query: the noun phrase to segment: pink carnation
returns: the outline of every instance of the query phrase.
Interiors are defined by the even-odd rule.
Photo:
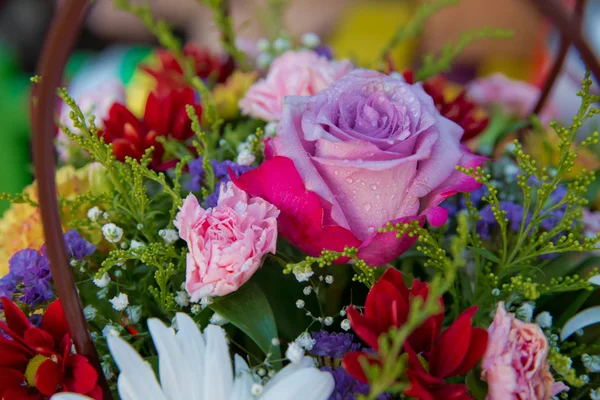
[[[568,390],[567,386],[562,383],[556,383],[553,378],[547,361],[548,351],[548,343],[544,334],[538,325],[521,321],[515,318],[513,314],[507,313],[502,302],[500,302],[493,322],[488,331],[489,335],[488,346],[482,360],[482,378],[488,382],[488,391],[487,400],[546,400],[564,390]]]
[[[222,296],[235,291],[249,279],[261,265],[262,258],[267,252],[275,253],[276,249],[278,209],[263,199],[257,198],[249,199],[247,194],[230,183],[226,186],[222,184],[218,203],[215,208],[203,209],[194,195],[188,195],[175,220],[175,225],[179,230],[180,237],[186,241],[188,245],[186,276],[186,290],[194,302],[206,296]]]
[[[478,79],[469,84],[467,88],[467,94],[477,105],[488,108],[495,106],[499,106],[506,113],[522,118],[526,118],[533,110],[539,98],[541,92],[539,88],[526,82],[508,79],[504,74],[497,73],[484,78]],[[557,113],[552,104],[548,104],[540,115],[542,122],[546,124],[553,120],[557,120]]]
[[[308,50],[296,51],[289,51],[274,60],[265,79],[261,79],[250,88],[239,104],[244,114],[267,121],[277,121],[282,117],[283,101],[284,97],[293,95],[302,96],[311,96],[328,87],[334,82],[352,70],[352,64],[347,60],[335,62]]]

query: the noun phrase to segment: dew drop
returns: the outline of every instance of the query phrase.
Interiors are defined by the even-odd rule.
[[[376,199],[380,199],[380,195],[376,195],[375,197]]]
[[[349,177],[348,178],[347,176],[346,181],[351,184],[352,182],[353,184],[353,179]]]
[[[372,190],[377,190],[377,185],[373,184],[371,184],[370,187]]]
[[[362,181],[361,184],[362,186],[366,186],[366,182],[364,181]]]
[[[366,203],[365,205],[364,203],[364,210],[368,212],[370,209],[371,211],[372,205],[370,203]]]
[[[333,173],[334,175],[338,175],[339,174],[339,170],[334,170]]]

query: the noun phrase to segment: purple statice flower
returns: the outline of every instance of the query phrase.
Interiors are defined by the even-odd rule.
[[[315,356],[324,357],[341,358],[349,352],[360,350],[360,344],[354,342],[354,335],[347,333],[332,333],[322,330],[320,331],[311,333],[313,340],[316,341],[309,353]]]
[[[357,394],[367,395],[369,391],[369,385],[365,383],[361,382],[350,376],[344,368],[340,366],[340,367],[333,369],[330,367],[323,367],[322,370],[330,372],[334,378],[335,386],[333,393],[330,395],[329,400],[355,400]],[[392,396],[388,394],[383,394],[377,397],[378,400],[387,400],[392,398]]]
[[[83,238],[76,230],[71,229],[65,235],[64,233],[64,238],[69,255],[71,259],[81,260],[86,257],[90,256],[96,251],[96,247]]]
[[[549,231],[553,229],[563,217],[567,207],[567,204],[563,204],[563,205],[549,213],[547,217],[542,220],[541,225],[544,230]],[[559,186],[555,191],[550,194],[548,202],[548,207],[554,206],[561,202],[565,196],[567,192],[567,188],[563,186]]]
[[[18,282],[18,279],[14,275],[9,272],[8,274],[0,278],[0,297],[5,297],[12,298],[12,295],[15,293]]]
[[[44,257],[40,253],[39,251],[32,249],[23,249],[14,254],[9,260],[9,269],[10,273],[14,278],[18,279],[23,280],[29,275],[29,271],[32,265],[38,265]]]
[[[501,210],[506,211],[506,217],[508,220],[508,226],[514,233],[519,231],[524,211],[521,205],[508,201],[501,201],[500,206]],[[498,225],[491,208],[491,205],[488,205],[480,211],[481,220],[477,221],[476,229],[478,234],[482,237],[489,240],[491,239],[491,235],[492,229]],[[530,216],[526,217],[529,221]]]
[[[320,45],[313,49],[315,53],[322,57],[324,57],[331,61],[334,58],[332,48],[326,45]]]
[[[214,192],[207,197],[204,202],[205,207],[216,207],[221,185],[230,181],[229,170],[230,170],[237,176],[238,176],[254,168],[253,167],[240,165],[230,160],[227,160],[220,162],[214,159],[211,160],[211,165],[213,169],[216,183]],[[188,190],[195,191],[200,191],[205,177],[205,172],[202,165],[203,157],[199,157],[188,164],[191,179],[187,187]]]

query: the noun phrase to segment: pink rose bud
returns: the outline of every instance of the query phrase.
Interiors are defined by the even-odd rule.
[[[328,87],[338,79],[352,70],[352,64],[347,60],[336,62],[323,57],[312,51],[303,50],[301,51],[288,51],[274,60],[265,79],[260,80],[251,87],[239,104],[244,114],[267,121],[275,121],[281,119],[284,96],[311,96]]]
[[[245,192],[228,182],[227,186],[222,185],[217,206],[213,208],[203,209],[194,195],[188,195],[174,222],[179,231],[180,237],[187,242],[188,247],[185,288],[194,303],[207,296],[222,296],[235,291],[252,277],[261,264],[263,256],[268,252],[275,253],[276,249],[278,208],[258,197],[250,199]]]

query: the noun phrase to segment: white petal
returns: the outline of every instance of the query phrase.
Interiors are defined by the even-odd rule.
[[[596,323],[600,323],[600,306],[595,306],[580,312],[567,321],[563,328],[561,332],[561,340],[564,340],[570,336],[578,330],[588,326]]]
[[[204,399],[219,400],[228,399],[233,387],[233,373],[225,331],[220,327],[213,325],[208,325],[205,330],[206,350],[204,369],[204,380],[203,385],[204,395]]]
[[[120,400],[137,400],[138,396],[136,395],[135,388],[133,388],[125,375],[121,374],[118,378],[117,382],[117,386],[119,394]]]
[[[596,275],[587,280],[589,283],[600,286],[600,275]]]
[[[243,359],[243,358],[236,354],[234,357],[235,361],[235,378],[231,395],[230,396],[230,400],[251,400],[255,398],[251,393],[251,388],[253,383],[254,383],[250,372],[247,363]]]
[[[320,371],[315,368],[306,368],[292,374],[277,382],[263,393],[259,400],[327,400],[335,388],[335,383],[333,377],[330,373]]]
[[[127,381],[128,385],[131,389],[129,392],[129,400],[167,400],[163,393],[154,373],[150,365],[141,358],[134,348],[122,339],[111,335],[108,339],[108,346],[115,362],[121,371],[120,381],[122,376]]]
[[[198,327],[192,318],[183,313],[177,313],[176,316],[178,331],[176,335],[176,340],[180,349],[187,360],[190,378],[188,398],[191,400],[203,400],[203,392],[202,385],[204,373],[204,367],[206,352],[204,339]]]
[[[59,393],[54,395],[49,399],[52,400],[92,400],[92,399],[86,396],[81,395],[72,393]]]
[[[306,356],[298,363],[290,363],[276,374],[265,386],[264,391],[267,392],[270,388],[274,386],[279,382],[291,375],[296,373],[301,370],[308,368],[314,368],[314,360],[310,357]]]
[[[179,346],[175,337],[174,331],[166,326],[158,319],[152,318],[148,320],[148,327],[158,354],[160,379],[163,392],[167,398],[172,400],[181,399],[197,399],[191,389],[192,382],[196,377],[191,374],[191,368],[182,350]]]

